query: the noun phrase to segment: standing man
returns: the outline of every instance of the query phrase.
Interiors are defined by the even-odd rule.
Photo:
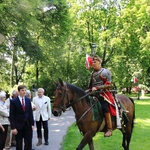
[[[112,125],[111,116],[116,116],[116,114],[115,107],[109,104],[113,104],[114,106],[114,99],[112,95],[109,91],[109,89],[113,87],[112,83],[111,82],[111,73],[108,69],[104,68],[102,68],[101,63],[102,63],[102,59],[99,57],[95,55],[96,56],[93,56],[92,64],[93,72],[91,74],[89,85],[89,91],[94,91],[99,90],[101,91],[98,97],[99,100],[102,106],[102,111],[103,109],[104,115],[106,120],[107,130],[104,135],[106,137],[110,137],[112,134]]]
[[[35,114],[35,118],[37,130],[37,134],[38,140],[37,146],[41,145],[42,143],[42,130],[41,132],[42,128],[41,129],[42,125],[44,130],[44,135],[45,145],[48,145],[49,144],[48,139],[48,121],[51,117],[51,111],[50,98],[44,95],[44,90],[43,88],[39,88],[37,91],[37,96],[33,98],[33,102],[36,106]]]
[[[32,148],[32,129],[34,125],[33,116],[32,110],[31,103],[30,99],[29,99],[25,97],[26,93],[26,86],[24,85],[19,85],[18,88],[18,96],[10,101],[10,122],[13,136],[14,135],[16,135],[16,150],[22,150],[23,146],[23,138],[24,140],[24,150],[31,150]]]
[[[31,94],[30,90],[27,90],[26,93],[26,97],[30,99],[31,100],[31,104],[32,108],[34,121],[35,121],[35,113],[36,107],[33,103]]]
[[[10,147],[10,136],[11,138],[11,146],[16,146],[15,134],[14,136],[11,132],[11,128],[9,124],[8,128],[6,141],[5,145],[5,149],[9,149]],[[10,100],[12,100],[12,99],[17,97],[18,96],[18,92],[19,91],[15,90],[12,92],[12,96],[5,101],[5,104],[9,112],[10,106]]]

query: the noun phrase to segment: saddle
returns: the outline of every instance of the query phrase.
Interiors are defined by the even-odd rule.
[[[123,128],[126,123],[130,121],[129,120],[126,114],[129,111],[126,111],[124,107],[120,101],[116,100],[116,96],[115,98],[115,102],[116,112],[116,117],[112,116],[112,122],[116,121],[115,120],[114,118],[116,118],[117,129],[118,128],[120,129]],[[92,108],[92,115],[93,115],[92,117],[93,121],[101,121],[105,120],[104,117],[103,110],[102,112],[102,107],[100,103],[100,102],[97,97],[93,96],[89,96],[89,101]]]

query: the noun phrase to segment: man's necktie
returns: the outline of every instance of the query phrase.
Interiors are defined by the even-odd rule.
[[[22,107],[25,112],[25,103],[23,98],[22,100]]]

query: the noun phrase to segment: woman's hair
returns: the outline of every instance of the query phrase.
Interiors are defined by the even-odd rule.
[[[0,97],[6,97],[6,92],[2,91],[0,93]]]

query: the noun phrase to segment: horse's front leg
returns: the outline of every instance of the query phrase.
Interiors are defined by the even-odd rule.
[[[89,147],[89,150],[94,150],[93,139],[92,139],[94,135],[93,134],[91,131],[89,131],[85,133],[83,138],[79,145],[78,146],[76,150],[82,150],[88,143]]]

